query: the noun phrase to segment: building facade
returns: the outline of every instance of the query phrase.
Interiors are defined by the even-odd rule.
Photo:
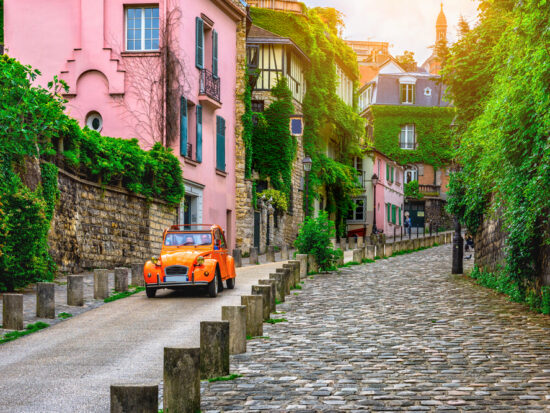
[[[231,0],[154,1],[134,0],[80,0],[24,1],[9,0],[4,2],[5,16],[5,47],[11,56],[40,70],[43,76],[38,80],[43,86],[56,75],[70,87],[66,93],[68,113],[84,125],[104,135],[126,138],[137,138],[141,146],[147,149],[157,142],[170,147],[179,155],[183,167],[186,195],[180,209],[179,220],[181,224],[208,223],[223,225],[230,245],[235,245],[235,146],[240,120],[236,115],[238,104],[236,89],[244,75],[238,78],[238,58],[245,55],[246,8],[244,3]]]

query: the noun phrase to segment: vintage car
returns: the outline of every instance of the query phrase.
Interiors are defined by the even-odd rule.
[[[206,288],[210,297],[216,297],[223,289],[223,281],[225,281],[228,289],[233,289],[235,285],[236,275],[234,260],[228,251],[224,233],[221,227],[217,225],[174,225],[164,231],[161,253],[159,258],[154,257],[144,265],[144,277],[147,297],[154,298],[157,290],[162,288],[177,289],[184,287],[193,286]]]

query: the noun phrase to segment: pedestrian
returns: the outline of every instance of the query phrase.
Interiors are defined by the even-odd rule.
[[[411,221],[408,210],[406,213],[405,211],[405,215],[404,226],[406,231],[408,231],[409,238],[411,235]]]

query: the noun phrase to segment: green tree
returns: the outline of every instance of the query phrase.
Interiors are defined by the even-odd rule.
[[[403,54],[403,55],[396,56],[396,59],[405,70],[409,72],[413,72],[417,70],[417,63],[415,60],[414,56],[414,52],[405,50]]]

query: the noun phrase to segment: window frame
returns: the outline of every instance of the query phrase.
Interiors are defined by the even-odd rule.
[[[400,149],[405,150],[415,150],[416,148],[416,127],[414,123],[408,123],[410,124],[405,124],[401,126],[401,128],[399,136],[399,145]],[[403,133],[405,131],[409,131],[408,127],[412,127],[412,143],[412,147],[409,147],[409,143],[411,143],[408,139],[405,140],[402,139]],[[409,134],[407,132],[406,137],[408,138]]]
[[[347,219],[347,222],[351,223],[353,222],[358,223],[362,223],[366,221],[367,209],[366,211],[367,202],[367,198],[365,197],[358,197],[356,198],[352,198],[353,206],[354,207],[350,210],[351,214],[351,217]],[[362,217],[361,219],[357,218],[357,210],[358,206],[357,205],[359,201],[362,202]]]
[[[154,5],[145,5],[134,4],[130,5],[125,5],[124,10],[124,51],[130,53],[143,53],[158,52],[160,49],[160,9],[158,4]],[[140,41],[141,45],[141,49],[128,49],[128,14],[129,10],[137,10],[137,9],[141,10],[141,27],[140,25],[141,36]],[[157,48],[145,49],[145,9],[158,10],[158,15],[157,19],[158,21],[158,27],[155,29],[158,30],[158,38],[156,39],[158,43]],[[152,45],[155,39],[151,38]],[[154,27],[150,29],[155,30]],[[135,38],[134,43],[135,45]]]
[[[403,104],[415,104],[416,86],[414,83],[400,83],[400,103]],[[410,86],[410,91],[409,89]]]

